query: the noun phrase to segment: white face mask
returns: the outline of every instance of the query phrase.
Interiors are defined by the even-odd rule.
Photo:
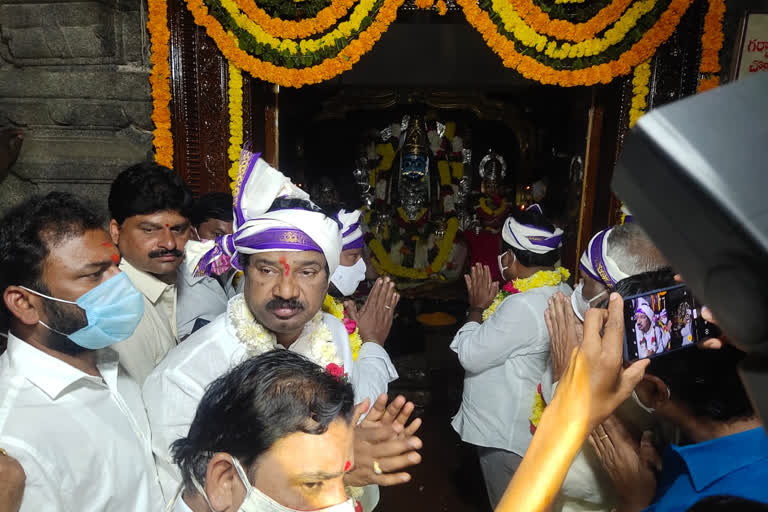
[[[246,495],[242,503],[238,509],[238,512],[302,512],[294,509],[283,506],[256,488],[251,485],[243,469],[238,460],[233,457],[233,463],[242,482],[246,489]],[[324,508],[312,510],[314,512],[355,512],[355,507],[354,502],[351,498],[339,504]],[[205,492],[197,481],[193,477],[193,482],[198,491],[205,499],[212,511],[214,511]]]
[[[587,311],[592,307],[592,303],[607,293],[607,290],[604,290],[599,294],[587,301],[583,296],[583,292],[584,282],[581,280],[571,295],[571,300],[572,308],[577,317],[583,322]]]
[[[510,267],[506,266],[508,267],[503,266],[502,260],[506,253],[510,251],[507,251],[503,252],[497,256],[498,266],[499,267],[502,279],[505,279],[504,272]],[[513,264],[516,258],[516,255],[512,251],[513,260]]]
[[[365,279],[366,267],[365,263],[361,257],[353,266],[345,266],[339,265],[332,275],[330,280],[344,296],[350,296],[355,292],[360,282]]]

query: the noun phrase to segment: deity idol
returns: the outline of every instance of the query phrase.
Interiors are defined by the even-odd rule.
[[[436,122],[434,129],[428,130],[424,119],[406,117],[400,127],[400,137],[396,137],[391,128],[385,129],[385,142],[376,146],[376,151],[379,156],[371,181],[375,183],[375,196],[374,209],[365,216],[364,220],[367,224],[371,262],[379,273],[389,275],[401,282],[401,286],[416,286],[428,279],[451,281],[460,277],[466,252],[463,242],[456,238],[459,223],[456,217],[453,197],[457,188],[452,177],[462,178],[463,174],[451,172],[450,159],[455,159],[454,152],[445,150],[445,125]],[[398,169],[391,169],[395,163],[399,164]]]
[[[478,171],[481,181],[480,195],[477,202],[473,208],[473,219],[464,231],[464,237],[469,247],[470,265],[478,262],[488,265],[491,270],[492,278],[501,282],[501,277],[496,260],[501,248],[501,228],[513,205],[504,199],[504,180],[507,174],[507,166],[505,158],[490,148],[488,152],[483,158],[478,167]]]

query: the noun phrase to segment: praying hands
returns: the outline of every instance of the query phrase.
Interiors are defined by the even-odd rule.
[[[388,277],[377,279],[364,305],[358,310],[353,300],[345,301],[344,305],[350,318],[357,323],[360,335],[364,342],[374,342],[383,346],[390,332],[394,316],[395,308],[400,299],[400,295],[396,292],[395,283]]]
[[[499,283],[492,280],[489,266],[477,263],[471,267],[470,273],[464,276],[468,291],[468,300],[469,304],[468,317],[468,321],[482,322],[482,312],[490,306],[499,291]]]
[[[583,342],[583,325],[573,312],[570,299],[563,294],[558,292],[548,299],[548,308],[545,312],[545,321],[550,338],[551,348],[550,355],[552,363],[552,381],[557,383],[568,365],[573,350]]]
[[[387,394],[382,394],[377,399],[365,418],[356,426],[354,448],[355,462],[353,468],[345,477],[345,484],[357,487],[373,484],[384,486],[398,485],[410,481],[410,474],[401,470],[421,462],[421,457],[418,451],[422,446],[422,441],[414,435],[421,425],[421,420],[417,418],[407,424],[415,405],[399,395],[387,406]],[[368,399],[357,406],[356,415],[357,420],[368,408]]]
[[[652,433],[645,430],[639,444],[631,435],[619,419],[612,415],[603,421],[588,437],[588,441],[597,455],[603,467],[613,482],[619,503],[617,509],[623,512],[636,512],[649,506],[653,500],[656,489],[656,477],[654,471],[661,471],[661,460],[652,442]]]

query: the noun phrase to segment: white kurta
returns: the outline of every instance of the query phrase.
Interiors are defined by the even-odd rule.
[[[164,496],[167,502],[174,497],[181,480],[180,472],[173,463],[169,448],[173,441],[187,435],[198,405],[208,385],[248,357],[247,347],[237,339],[229,314],[225,313],[195,333],[168,353],[165,359],[145,381],[143,395],[152,431],[152,443]],[[358,355],[357,361],[353,361],[348,334],[342,323],[330,314],[323,314],[324,321],[330,330],[339,356],[354,388],[356,403],[368,398],[374,401],[379,394],[387,392],[389,382],[397,378],[397,374],[386,351],[380,346],[373,343],[364,343]],[[310,335],[305,331],[289,349],[305,354],[298,347],[307,347],[303,340]]]
[[[529,423],[536,391],[549,359],[550,341],[544,318],[548,298],[558,291],[570,296],[571,288],[564,283],[557,286],[543,287],[507,297],[485,323],[468,322],[458,331],[451,345],[465,371],[464,388],[461,407],[453,420],[452,425],[464,441],[479,446],[503,449],[523,457],[532,438]]]
[[[65,511],[69,512],[136,511],[163,511],[163,501],[151,449],[149,426],[138,385],[118,365],[118,355],[110,349],[100,350],[97,367],[102,377],[91,376],[11,335],[7,351],[0,358],[0,446],[20,462],[26,474],[26,484],[20,512]]]

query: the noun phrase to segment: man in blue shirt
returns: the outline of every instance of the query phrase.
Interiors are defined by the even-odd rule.
[[[657,512],[686,510],[707,496],[728,495],[768,503],[768,438],[747,396],[737,372],[737,365],[745,355],[730,345],[718,350],[689,348],[654,358],[643,381],[636,389],[638,397],[645,407],[655,409],[656,415],[677,427],[687,443],[668,446],[660,462],[646,433],[639,444],[615,418],[609,418],[590,435],[590,441],[614,483],[620,504],[618,510],[622,512],[643,510]],[[619,283],[616,290],[625,295],[669,285],[658,273],[648,273],[626,279],[635,283]],[[653,471],[654,467],[661,470],[657,478]]]

